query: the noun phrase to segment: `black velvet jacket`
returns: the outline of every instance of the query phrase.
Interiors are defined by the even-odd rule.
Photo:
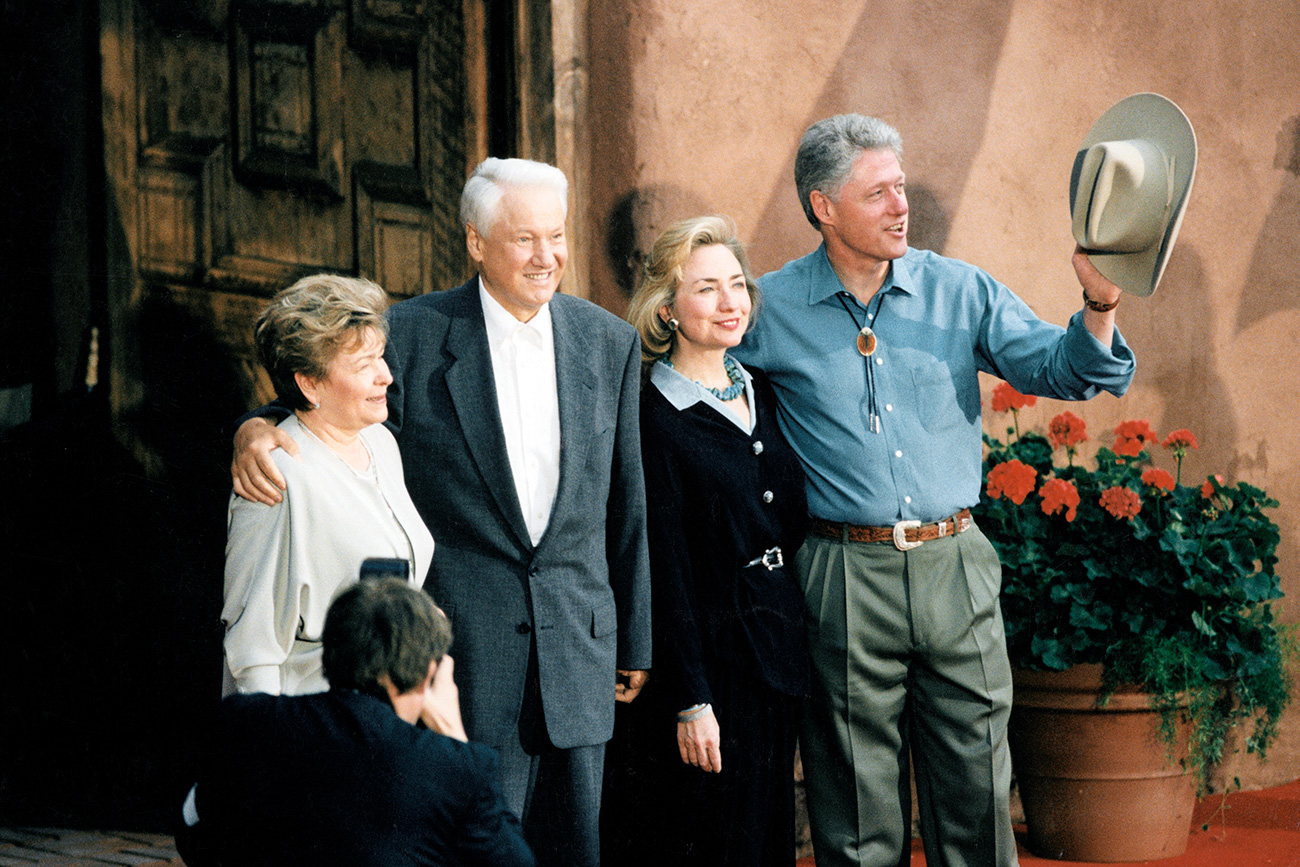
[[[803,697],[809,688],[802,595],[794,576],[793,559],[807,528],[805,479],[797,457],[777,427],[774,394],[764,374],[751,368],[758,418],[751,435],[703,401],[679,411],[653,383],[647,382],[641,396],[641,432],[646,485],[654,628],[654,693],[668,708],[678,710],[712,700],[712,685],[738,668],[757,672],[761,680],[783,694]],[[770,570],[762,565],[747,565],[774,546],[780,547],[786,566]]]

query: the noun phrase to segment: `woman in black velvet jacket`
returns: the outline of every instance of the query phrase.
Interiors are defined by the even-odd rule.
[[[620,718],[609,752],[609,780],[603,814],[606,861],[613,864],[788,865],[793,862],[793,759],[799,704],[808,687],[802,596],[790,567],[807,523],[803,472],[777,426],[775,398],[763,373],[744,369],[726,353],[742,339],[759,298],[729,221],[705,216],[673,225],[655,242],[627,317],[641,331],[646,371],[640,404],[651,566],[654,636],[653,673],[639,701],[619,708]]]

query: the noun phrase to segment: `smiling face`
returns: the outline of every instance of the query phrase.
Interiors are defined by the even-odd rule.
[[[682,276],[672,303],[661,309],[660,316],[666,320],[673,317],[678,320],[676,353],[696,354],[724,350],[738,345],[747,329],[752,305],[743,269],[736,257],[728,247],[717,244],[701,247],[693,252],[683,265]]]
[[[384,358],[385,340],[374,328],[366,328],[355,342],[348,344],[330,361],[325,378],[316,380],[297,373],[300,388],[307,399],[320,406],[310,412],[322,423],[340,431],[353,433],[371,425],[385,421],[388,413],[386,399],[387,387],[393,380]]]
[[[498,205],[494,223],[485,235],[472,225],[467,227],[467,247],[488,293],[518,320],[528,322],[558,289],[567,259],[564,204],[555,190],[543,187],[506,188]]]
[[[856,264],[864,266],[881,265],[906,254],[908,206],[905,189],[905,176],[895,153],[889,149],[864,151],[854,160],[851,176],[834,198],[816,190],[810,195],[829,249],[834,249],[856,260]]]

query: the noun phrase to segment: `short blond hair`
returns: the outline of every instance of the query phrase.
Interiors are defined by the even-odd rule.
[[[718,245],[726,246],[735,256],[741,266],[751,303],[751,324],[757,315],[761,301],[760,291],[751,277],[744,247],[737,238],[734,223],[727,217],[712,215],[681,220],[666,228],[655,241],[645,259],[642,277],[625,316],[641,335],[643,364],[648,365],[670,353],[677,335],[658,315],[659,308],[672,303],[683,277],[683,266],[694,252],[703,247]]]
[[[358,345],[372,329],[386,340],[387,324],[383,315],[388,305],[388,297],[382,288],[370,280],[325,273],[304,277],[277,294],[258,319],[254,335],[258,358],[266,370],[280,400],[296,411],[310,409],[311,405],[297,385],[295,374],[300,373],[315,379],[324,379],[333,360],[342,350]]]

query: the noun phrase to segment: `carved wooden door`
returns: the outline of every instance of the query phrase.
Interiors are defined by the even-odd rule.
[[[456,285],[468,276],[465,248],[457,217],[459,192],[470,168],[486,154],[486,66],[481,3],[452,0],[101,0],[105,152],[108,191],[111,394],[119,432],[151,471],[183,469],[187,450],[176,427],[195,433],[223,427],[233,416],[270,396],[269,384],[252,357],[251,326],[267,297],[303,273],[325,270],[368,276],[398,298]]]

